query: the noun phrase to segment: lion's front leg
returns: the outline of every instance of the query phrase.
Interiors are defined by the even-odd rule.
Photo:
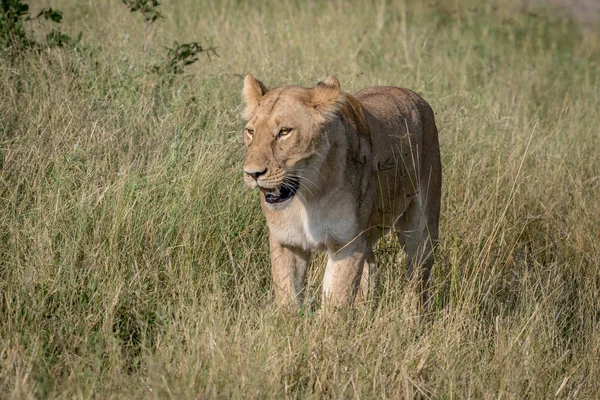
[[[367,246],[361,238],[357,238],[354,242],[348,244],[338,249],[328,249],[328,260],[323,281],[323,306],[335,308],[350,305],[356,296],[367,255]]]
[[[302,305],[303,295],[303,289],[306,273],[310,260],[310,252],[300,248],[288,246],[280,242],[272,236],[270,238],[270,246],[273,286],[274,286],[275,296],[278,305],[282,307],[297,309]]]

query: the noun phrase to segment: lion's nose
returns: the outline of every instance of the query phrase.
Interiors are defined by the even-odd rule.
[[[259,177],[263,175],[267,172],[267,168],[262,169],[264,170],[260,170],[250,167],[244,167],[244,172],[255,179],[256,180],[258,180]]]

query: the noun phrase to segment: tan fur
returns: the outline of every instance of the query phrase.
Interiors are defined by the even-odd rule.
[[[345,99],[344,104],[341,109],[342,117],[347,121],[352,121],[359,133],[365,136],[371,146],[372,146],[372,141],[370,129],[361,105],[355,97],[345,93]]]
[[[357,293],[363,298],[372,290],[376,268],[372,250],[379,238],[388,231],[395,231],[407,255],[409,276],[417,275],[426,302],[426,286],[433,261],[433,250],[437,241],[441,188],[441,169],[437,131],[432,110],[422,98],[410,90],[391,87],[374,87],[366,89],[353,96],[341,91],[339,82],[333,75],[311,89],[288,85],[270,90],[249,74],[245,79],[243,96],[246,106],[243,115],[248,121],[243,135],[247,151],[244,166],[244,177],[249,186],[261,188],[261,205],[269,227],[272,273],[276,299],[280,305],[301,306],[304,280],[312,251],[328,251],[328,260],[323,281],[323,300],[326,305],[340,306],[351,303]],[[289,185],[290,179],[299,179],[299,188],[295,196],[283,203],[271,204],[265,200],[265,193],[280,193],[282,186]]]

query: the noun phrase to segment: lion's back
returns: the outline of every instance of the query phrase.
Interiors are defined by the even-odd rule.
[[[393,87],[371,87],[358,92],[355,96],[365,110],[365,116],[370,126],[374,149],[374,153],[382,155],[399,146],[406,148],[403,142],[411,142],[411,146],[423,144],[424,151],[439,151],[437,143],[437,130],[435,126],[434,114],[429,104],[418,94],[408,89]]]
[[[420,96],[416,93],[408,89],[393,87],[370,87],[359,92],[355,96],[366,110],[369,121],[375,131],[380,131],[379,134],[400,131],[406,133],[407,128],[410,133],[417,135],[420,134],[424,124],[429,120],[433,120],[433,111],[427,102]]]

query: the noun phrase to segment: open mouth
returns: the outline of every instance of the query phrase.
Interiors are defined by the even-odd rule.
[[[297,192],[299,185],[299,180],[296,178],[291,178],[283,181],[283,182],[278,188],[274,189],[261,189],[263,192],[265,197],[265,201],[270,204],[282,203],[292,198]]]

